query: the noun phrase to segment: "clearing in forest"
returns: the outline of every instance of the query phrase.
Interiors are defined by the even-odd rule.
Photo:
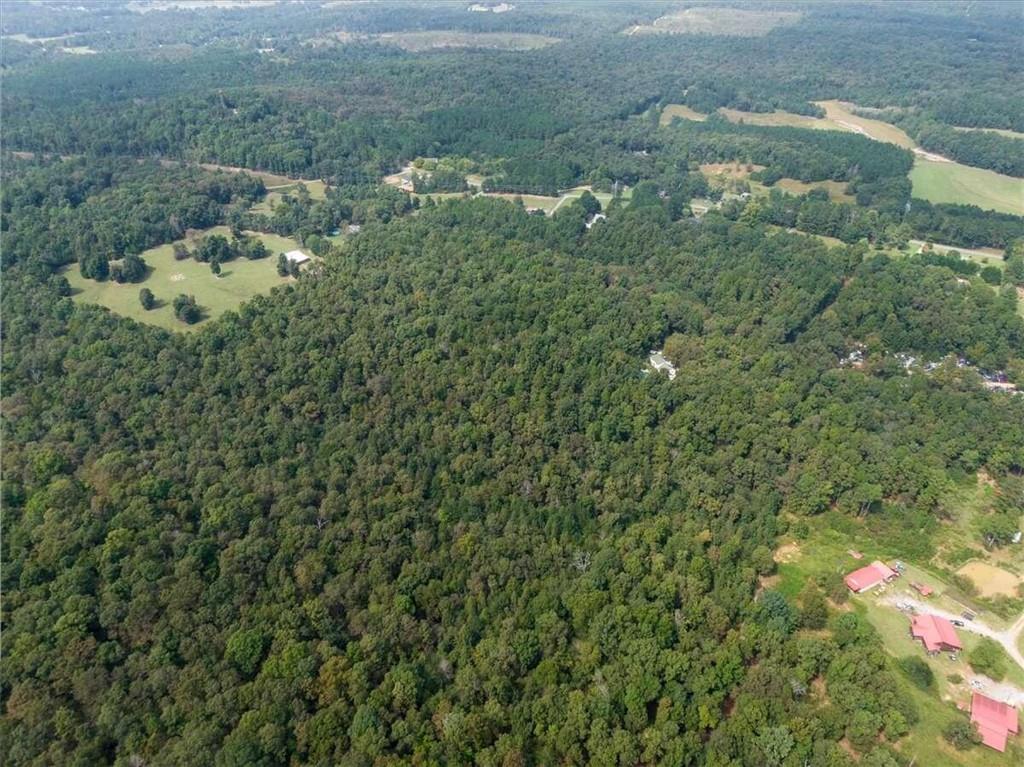
[[[709,179],[715,178],[730,179],[744,179],[750,176],[754,172],[764,169],[766,166],[750,163],[730,162],[728,163],[706,163],[699,166],[700,171]]]
[[[387,33],[374,36],[372,40],[384,44],[392,44],[411,52],[421,52],[435,49],[456,48],[474,48],[517,51],[538,49],[560,42],[558,38],[537,34],[498,32],[467,32],[451,30],[432,30],[425,31]]]
[[[1008,138],[1012,138],[1024,140],[1024,133],[1019,132],[1007,129],[976,127],[968,127],[954,126],[955,130],[963,132],[973,132],[977,131],[986,132],[997,134]]]
[[[880,142],[891,143],[904,148],[914,150],[917,146],[913,139],[901,129],[891,124],[881,120],[864,117],[854,113],[855,105],[836,100],[814,102],[826,111],[826,120],[838,126],[842,129],[860,134]]]
[[[659,120],[659,124],[663,126],[671,124],[672,120],[678,117],[686,120],[699,121],[705,121],[708,116],[682,104],[667,104],[662,111]]]
[[[262,241],[271,253],[266,258],[255,260],[240,258],[222,264],[222,274],[218,278],[211,272],[209,264],[198,262],[192,258],[176,261],[173,255],[173,244],[165,244],[141,253],[149,271],[143,282],[119,284],[110,280],[99,282],[82,277],[77,266],[73,264],[63,273],[72,287],[72,297],[76,302],[99,304],[122,316],[170,330],[183,331],[196,329],[256,295],[268,293],[272,287],[288,283],[289,279],[280,277],[277,272],[277,258],[279,253],[300,248],[295,240],[276,235],[246,232]],[[203,319],[194,325],[188,325],[174,318],[172,300],[180,294],[194,295],[203,312]],[[192,250],[203,236],[217,234],[230,238],[230,230],[223,225],[200,231],[184,243]],[[157,299],[156,307],[147,311],[140,305],[139,292],[144,287],[150,289]]]
[[[977,588],[980,595],[987,598],[1000,596],[1017,597],[1021,578],[1003,569],[982,561],[974,560],[963,565],[957,572],[971,580]]]
[[[814,189],[824,189],[833,202],[848,203],[855,203],[855,197],[846,192],[847,184],[843,182],[829,180],[812,182],[805,182],[790,178],[783,178],[776,182],[774,186],[792,195],[801,196]]]
[[[802,16],[801,12],[712,7],[690,8],[661,16],[651,24],[632,26],[623,32],[628,35],[657,34],[679,34],[746,37],[760,37],[778,27],[796,23]]]
[[[851,130],[826,118],[797,114],[780,110],[772,112],[749,112],[722,107],[717,111],[731,122],[770,127],[792,127],[814,129],[841,130]]]

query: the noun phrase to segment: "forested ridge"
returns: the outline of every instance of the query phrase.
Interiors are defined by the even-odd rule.
[[[81,11],[15,9],[12,28],[98,47],[88,58],[30,42],[5,47],[0,211],[3,413],[0,747],[10,765],[494,765],[909,767],[915,753],[905,745],[925,714],[864,612],[850,607],[841,577],[810,579],[798,594],[777,590],[779,538],[834,516],[926,553],[955,487],[984,475],[1012,527],[1024,468],[1024,396],[987,389],[981,372],[1024,385],[1024,219],[910,197],[911,152],[849,133],[733,124],[717,117],[658,125],[661,103],[816,113],[811,100],[841,95],[994,128],[1014,124],[1021,107],[1000,77],[1018,77],[997,7],[964,21],[945,6],[825,5],[763,38],[626,39],[622,29],[660,14],[642,5],[597,4],[588,27],[570,5],[543,2],[505,15],[417,5],[133,13],[120,7],[104,17],[86,0]],[[291,237],[315,258],[278,285],[188,333],[169,332],[81,301],[68,277],[92,286],[157,244],[202,264],[243,256],[267,234]],[[538,51],[443,50],[416,56],[376,39],[306,44],[337,21],[352,35],[450,29],[554,35],[563,41]],[[591,186],[547,216],[516,197],[429,198],[425,192],[465,192],[470,168],[485,189],[525,194]],[[934,252],[895,256],[910,237],[1006,249],[1001,269]],[[740,162],[766,190],[756,198],[713,187],[701,164]],[[326,181],[317,197],[299,181],[270,190],[266,176],[201,169],[209,161]],[[773,189],[782,179],[843,184],[849,203]],[[422,157],[442,158],[411,180],[417,196],[380,183],[383,175]],[[990,43],[959,72],[967,53],[942,45],[971,34]],[[677,369],[672,379],[646,364],[655,348]],[[894,48],[894,19],[910,34],[929,41]],[[720,203],[695,216],[698,197]]]

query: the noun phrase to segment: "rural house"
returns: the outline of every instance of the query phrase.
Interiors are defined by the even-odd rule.
[[[1000,752],[1004,752],[1009,734],[1015,734],[1019,733],[1018,712],[1014,707],[976,692],[972,694],[971,707],[971,722],[976,726],[984,744]]]
[[[947,619],[932,615],[918,615],[913,617],[911,625],[911,635],[916,639],[921,639],[928,653],[933,654],[943,651],[957,651],[962,649],[962,645],[952,624]]]
[[[898,573],[880,561],[876,560],[869,565],[852,572],[846,576],[844,580],[849,589],[855,593],[861,593],[871,589],[878,585],[889,582],[898,577]]]
[[[299,250],[294,250],[284,253],[286,260],[290,263],[301,264],[310,260],[311,257]]]

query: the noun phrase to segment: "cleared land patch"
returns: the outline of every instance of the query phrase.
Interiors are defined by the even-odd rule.
[[[826,191],[830,199],[835,202],[850,203],[855,202],[855,197],[846,192],[847,183],[829,180],[813,182],[806,182],[789,178],[782,178],[774,186],[790,194],[798,196],[803,195],[814,189],[822,189]]]
[[[826,119],[842,129],[861,134],[880,142],[892,143],[907,149],[916,149],[917,145],[903,130],[889,123],[879,120],[861,116],[854,113],[855,105],[836,100],[814,102],[826,111]]]
[[[955,130],[963,132],[973,132],[977,131],[994,133],[1009,138],[1024,139],[1024,133],[1019,132],[1007,129],[971,127],[966,127],[954,126]]]
[[[501,50],[534,50],[560,42],[558,38],[538,34],[497,32],[489,33],[479,33],[445,30],[437,31],[405,32],[381,34],[371,38],[378,42],[395,45],[411,52],[420,52],[434,49],[455,48],[479,48]]]
[[[679,104],[667,104],[662,111],[659,120],[661,126],[669,125],[674,118],[679,118],[696,121],[705,121],[708,116],[685,105]]]
[[[700,171],[708,178],[720,177],[726,179],[744,179],[750,176],[754,172],[764,169],[766,166],[750,163],[730,162],[732,163],[713,163],[701,164],[699,167]]]
[[[1016,575],[985,562],[973,561],[962,566],[957,572],[971,580],[977,588],[979,593],[985,597],[1008,596],[1017,596],[1019,586],[1021,579]]]
[[[791,127],[817,129],[844,130],[851,130],[828,119],[778,110],[769,113],[749,112],[722,107],[717,111],[731,122],[770,127]]]
[[[247,232],[261,240],[271,253],[267,258],[256,260],[238,258],[223,264],[220,278],[212,274],[209,264],[198,262],[191,258],[176,262],[173,256],[173,242],[150,249],[141,254],[149,269],[146,279],[139,283],[96,282],[82,277],[76,265],[72,265],[64,274],[71,286],[73,299],[77,302],[99,304],[120,315],[170,330],[185,331],[201,328],[204,324],[256,295],[269,292],[272,287],[288,283],[289,279],[280,277],[276,270],[278,253],[300,248],[296,241],[276,235]],[[186,325],[175,318],[171,303],[178,294],[194,295],[203,312],[203,319],[194,325]],[[201,237],[212,234],[230,237],[230,230],[224,225],[201,231],[184,243],[192,249]],[[156,308],[143,310],[139,300],[139,292],[143,287],[150,288],[157,300]]]
[[[626,35],[651,34],[666,34],[753,37],[763,36],[777,27],[796,23],[803,15],[799,12],[705,7],[703,8],[690,8],[662,16],[649,25],[636,25],[625,30]]]
[[[1024,216],[1024,180],[1015,178],[987,170],[950,162],[934,162],[916,158],[910,176],[914,196],[936,203],[953,203],[977,205],[982,208]]]

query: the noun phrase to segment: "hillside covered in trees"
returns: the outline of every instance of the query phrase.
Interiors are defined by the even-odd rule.
[[[810,580],[797,596],[774,588],[779,537],[836,512],[926,549],[957,483],[981,473],[997,488],[1017,488],[1024,470],[1024,396],[986,388],[981,372],[1024,386],[1024,218],[911,198],[912,152],[848,132],[732,124],[720,117],[658,125],[659,103],[814,113],[813,99],[843,97],[927,111],[933,120],[1019,130],[1020,102],[1004,81],[1015,36],[997,7],[957,24],[946,7],[824,6],[764,38],[627,39],[621,30],[656,13],[642,4],[595,4],[589,26],[565,3],[541,3],[503,14],[442,7],[347,6],[99,13],[86,1],[82,11],[16,8],[10,27],[37,39],[64,36],[100,51],[87,56],[21,40],[4,49],[2,201],[3,431],[0,740],[7,765],[493,765],[905,767],[913,755],[902,746],[925,716],[869,621],[843,601],[843,583]],[[67,269],[103,283],[106,265],[173,242],[178,259],[254,244],[244,231],[293,236],[316,260],[283,283],[191,333],[167,331],[76,300]],[[552,35],[562,42],[531,52],[444,49],[416,55],[365,35],[453,29]],[[458,156],[505,199],[470,195],[461,176],[416,177],[418,192],[448,190],[449,198],[409,194],[380,181],[415,157]],[[899,256],[893,243],[915,237],[1006,249],[995,276],[954,255]],[[763,197],[711,190],[701,164],[747,162]],[[584,184],[591,189],[547,216],[513,197]],[[771,189],[781,178],[846,184],[851,201]],[[893,43],[892,20],[927,21],[933,41],[917,47]],[[977,34],[991,44],[967,65],[942,41]],[[301,182],[277,192],[259,170],[327,182],[316,197]],[[225,230],[188,253],[181,238],[218,225]],[[658,348],[678,371],[671,380],[645,364]],[[356,39],[311,44],[336,22]],[[909,371],[900,354],[932,362],[929,374]],[[722,203],[694,216],[695,200],[713,196]],[[203,169],[199,161],[248,168],[251,172]],[[599,40],[604,62],[580,59]],[[1002,494],[1008,519],[1020,499]]]

